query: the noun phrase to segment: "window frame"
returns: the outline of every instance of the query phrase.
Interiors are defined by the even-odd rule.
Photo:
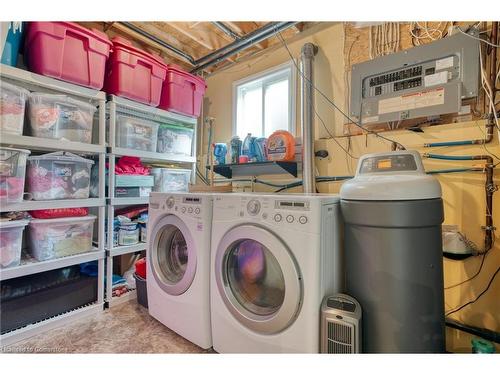
[[[288,99],[289,101],[289,130],[295,137],[296,125],[296,93],[297,95],[296,76],[293,63],[290,61],[284,63],[251,75],[233,82],[232,87],[232,136],[237,135],[237,118],[238,96],[238,87],[256,80],[262,79],[268,76],[264,81],[262,87],[262,132],[265,136],[265,87],[279,80],[284,76],[288,76],[289,82],[289,88],[290,94]],[[283,72],[280,75],[280,71],[284,71],[285,69],[289,69],[288,73]]]

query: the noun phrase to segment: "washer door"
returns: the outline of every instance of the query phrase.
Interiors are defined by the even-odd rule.
[[[190,286],[194,279],[196,271],[197,259],[193,238],[188,228],[183,221],[174,215],[168,215],[159,220],[153,229],[151,237],[152,242],[149,248],[149,261],[151,265],[153,276],[160,287],[167,293],[175,296],[180,295],[186,291]]]
[[[291,324],[297,315],[302,301],[302,287],[300,274],[292,255],[284,243],[275,235],[263,228],[251,225],[243,225],[229,230],[222,239],[217,250],[215,264],[215,277],[219,292],[226,306],[235,318],[246,327],[255,332],[269,334],[280,332]]]

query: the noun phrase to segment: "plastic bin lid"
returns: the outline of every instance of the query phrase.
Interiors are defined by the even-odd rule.
[[[27,154],[29,154],[32,152],[29,150],[13,148],[4,147],[0,147],[0,151],[4,151],[19,152]]]
[[[31,92],[23,88],[9,83],[2,80],[0,80],[0,87],[2,91],[5,91],[12,92],[18,95],[22,95],[29,96],[30,93]]]
[[[160,173],[164,171],[167,172],[178,172],[185,173],[189,173],[193,172],[189,169],[174,168],[162,167],[154,167],[150,169],[156,173],[156,171],[160,172]]]
[[[436,178],[425,173],[420,154],[416,151],[393,151],[395,152],[367,154],[361,157],[359,161],[355,177],[345,182],[340,189],[340,198],[346,200],[381,201],[416,200],[441,198],[442,194],[440,183]]]
[[[167,64],[162,60],[160,56],[154,55],[134,46],[131,41],[125,38],[119,36],[115,36],[112,40],[113,46],[121,47],[131,52],[153,60],[164,68],[167,69]]]
[[[195,75],[192,74],[184,70],[178,66],[174,64],[168,64],[167,67],[169,71],[173,71],[178,74],[186,76],[192,79],[197,81],[201,84],[206,88],[206,82],[202,77]]]
[[[105,33],[95,28],[89,29],[74,22],[60,21],[55,22],[45,22],[48,24],[59,24],[78,31],[89,36],[97,39],[101,42],[105,43],[112,47],[113,45]],[[28,38],[30,38],[27,43],[30,43],[32,38],[36,36],[28,33]],[[36,23],[42,23],[41,21]]]
[[[98,39],[102,42],[107,44],[111,47],[113,45],[106,34],[98,29],[94,28],[89,29],[74,22],[70,22],[61,21],[56,23],[63,24],[74,29],[76,29],[80,31]]]
[[[28,158],[29,161],[36,160],[45,160],[43,161],[49,160],[62,161],[83,162],[89,164],[94,164],[94,161],[86,159],[80,156],[76,155],[75,154],[63,151],[59,151],[38,156],[32,156]]]
[[[98,217],[94,215],[86,215],[88,216],[74,217],[68,217],[49,219],[33,219],[29,222],[30,226],[32,224],[34,224],[57,223],[65,223],[69,224],[77,222],[92,221],[94,220]]]
[[[30,96],[30,100],[33,101],[33,99],[41,99],[52,102],[60,102],[65,105],[74,105],[82,107],[86,107],[88,109],[95,111],[97,110],[96,106],[88,102],[80,100],[75,99],[66,95],[58,94],[50,94],[42,92],[33,92]]]
[[[22,227],[26,226],[29,222],[29,220],[13,220],[9,221],[0,221],[0,229],[11,228]]]
[[[194,130],[192,127],[186,126],[181,124],[159,123],[159,127],[162,128],[176,129],[185,130],[187,131],[194,132]]]

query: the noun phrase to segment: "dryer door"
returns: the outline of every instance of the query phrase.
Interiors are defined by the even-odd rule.
[[[149,247],[149,260],[153,275],[146,275],[149,277],[154,277],[159,286],[167,293],[171,295],[180,295],[186,291],[192,283],[195,277],[197,261],[196,250],[192,235],[184,222],[174,215],[168,215],[159,220],[156,224],[151,233],[151,239],[152,243]]]
[[[292,254],[284,243],[274,234],[260,227],[252,225],[243,225],[234,228],[227,232],[219,244],[215,259],[215,276],[218,290],[226,306],[235,318],[246,327],[258,333],[269,334],[280,332],[291,324],[295,319],[298,313],[302,299],[302,287],[300,274]]]

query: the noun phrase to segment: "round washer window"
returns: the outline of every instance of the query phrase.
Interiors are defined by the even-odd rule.
[[[159,234],[157,257],[158,264],[161,272],[167,281],[173,284],[177,284],[183,277],[186,272],[188,261],[188,247],[185,239],[181,231],[173,225],[166,225]]]
[[[283,303],[285,295],[285,282],[282,270],[277,260],[271,252],[262,244],[257,241],[250,239],[245,239],[235,243],[228,249],[225,264],[225,270],[229,288],[231,292],[240,305],[252,313],[262,316],[268,316],[274,314],[279,310]]]

